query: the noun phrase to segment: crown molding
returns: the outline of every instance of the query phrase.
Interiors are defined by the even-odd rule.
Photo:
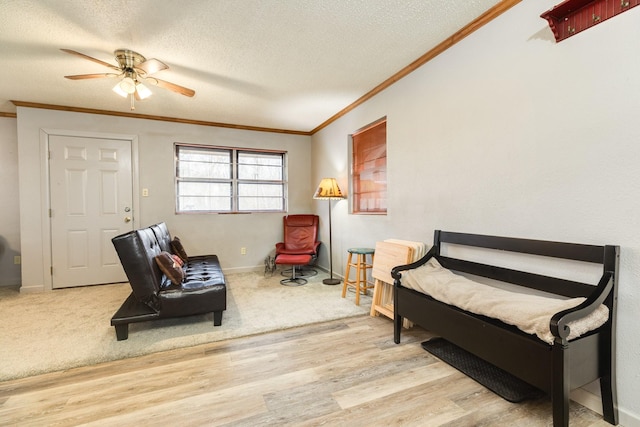
[[[204,126],[228,128],[243,130],[299,135],[310,136],[311,132],[250,126],[222,123],[162,116],[104,110],[76,107],[47,104],[30,102],[15,100],[10,101],[17,107],[22,107],[62,111],[104,115],[132,118],[161,121]]]
[[[384,81],[357,100],[309,132],[313,135],[335,121],[392,85],[448,49],[466,37],[490,22],[523,0],[504,0],[491,8],[467,25],[443,41],[435,47]]]

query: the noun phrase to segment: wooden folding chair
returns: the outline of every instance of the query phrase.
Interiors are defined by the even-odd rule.
[[[391,270],[394,266],[409,264],[412,260],[414,250],[412,247],[397,243],[383,242],[377,242],[375,249],[375,258],[373,262],[372,273],[374,280],[374,289],[373,298],[370,315],[375,317],[381,314],[393,319],[394,315],[393,306],[393,280],[391,276]],[[412,326],[411,322],[405,319],[404,327],[408,328]]]

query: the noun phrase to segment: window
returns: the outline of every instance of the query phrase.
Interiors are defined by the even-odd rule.
[[[282,212],[286,210],[285,153],[269,151],[176,144],[176,209],[178,213],[201,212]]]
[[[351,178],[352,188],[352,213],[359,214],[369,213],[374,214],[386,214],[387,208],[386,128],[386,117],[359,130],[351,135],[352,143],[352,174]]]

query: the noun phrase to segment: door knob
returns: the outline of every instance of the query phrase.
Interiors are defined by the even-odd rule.
[[[128,216],[124,218],[124,221],[127,223],[131,221],[131,217]]]

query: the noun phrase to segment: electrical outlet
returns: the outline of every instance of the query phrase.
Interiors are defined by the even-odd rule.
[[[142,195],[143,197],[147,197],[149,196],[149,192],[148,188],[143,188],[142,191]]]
[[[21,256],[14,256],[14,264],[17,265],[21,264]]]
[[[247,253],[246,247],[242,247],[240,250],[241,255],[246,255]]]

